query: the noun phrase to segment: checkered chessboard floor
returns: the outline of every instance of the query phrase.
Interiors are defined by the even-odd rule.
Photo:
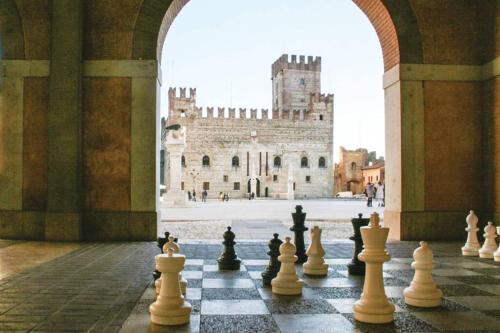
[[[347,258],[326,259],[329,266],[328,276],[324,278],[312,278],[303,276],[301,265],[296,265],[299,276],[306,282],[301,296],[280,296],[272,294],[270,289],[262,286],[261,273],[268,261],[262,258],[244,260],[240,271],[220,272],[215,259],[188,259],[183,274],[188,281],[187,299],[193,306],[190,324],[172,328],[157,326],[149,323],[148,306],[155,300],[153,287],[148,287],[120,332],[260,332],[316,332],[500,332],[500,263],[478,258],[465,258],[458,255],[459,247],[436,244],[436,266],[433,271],[434,279],[445,296],[441,307],[423,309],[405,305],[402,293],[413,277],[411,251],[400,251],[404,256],[394,257],[384,265],[384,280],[386,293],[390,301],[396,306],[395,320],[392,324],[372,325],[356,322],[353,317],[352,305],[361,295],[364,278],[347,275],[346,264],[351,260]]]

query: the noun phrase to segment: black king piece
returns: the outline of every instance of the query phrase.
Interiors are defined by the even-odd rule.
[[[354,230],[354,235],[348,239],[355,241],[355,246],[353,256],[353,258],[350,263],[347,264],[348,272],[351,275],[365,275],[365,263],[358,259],[358,254],[362,251],[363,247],[363,242],[360,231],[360,228],[369,224],[370,218],[362,218],[362,214],[360,213],[357,218],[350,219]]]
[[[163,247],[168,241],[170,234],[167,230],[164,234],[165,235],[164,239],[163,237],[158,237],[157,240],[157,245],[159,248],[162,254],[163,254]],[[154,280],[156,281],[161,275],[161,273],[157,270],[156,269],[153,273]],[[178,239],[176,238],[175,237],[174,242],[177,243]]]
[[[241,261],[237,256],[234,249],[235,241],[234,243],[235,235],[231,230],[231,227],[227,227],[227,231],[223,234],[224,240],[223,244],[224,246],[224,251],[218,259],[218,264],[219,270],[239,270]]]
[[[292,214],[293,222],[293,226],[289,229],[295,233],[294,241],[296,248],[296,254],[298,258],[297,263],[302,263],[306,262],[308,258],[306,254],[305,246],[304,241],[304,231],[307,231],[308,229],[305,225],[305,221],[306,213],[302,212],[303,207],[300,205],[295,206],[296,212]]]
[[[273,234],[274,238],[270,240],[268,244],[270,251],[266,253],[270,256],[269,263],[264,272],[261,274],[263,279],[263,286],[271,286],[271,280],[276,277],[280,269],[281,264],[278,260],[278,256],[280,255],[279,248],[283,242],[277,237],[280,236],[276,233]]]

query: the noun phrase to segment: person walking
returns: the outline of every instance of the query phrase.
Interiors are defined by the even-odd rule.
[[[378,205],[378,207],[385,207],[385,188],[384,184],[380,181],[379,180],[376,190],[375,197],[377,201]]]
[[[367,204],[368,207],[372,207],[372,204],[373,198],[375,194],[375,189],[374,185],[370,182],[366,185]]]
[[[192,197],[194,202],[196,202],[196,193],[194,189],[193,188],[193,192]]]
[[[207,190],[204,190],[202,193],[202,202],[206,202],[206,201],[208,194]]]
[[[192,199],[191,191],[188,191],[187,195],[188,193],[188,201],[191,201]]]

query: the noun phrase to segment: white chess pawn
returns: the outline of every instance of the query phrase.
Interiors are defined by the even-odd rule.
[[[281,263],[280,269],[276,277],[271,280],[272,292],[276,294],[285,295],[300,295],[302,292],[303,282],[296,273],[295,264],[298,258],[295,254],[296,252],[296,246],[290,242],[292,238],[286,237],[284,243],[279,247],[280,255],[278,259]]]
[[[359,321],[367,323],[379,324],[392,322],[394,319],[395,306],[388,301],[385,291],[383,281],[383,262],[390,260],[390,256],[386,250],[385,246],[390,228],[380,226],[380,221],[379,216],[376,212],[371,214],[369,226],[361,227],[361,234],[364,244],[364,250],[358,255],[358,259],[366,263],[366,269],[364,285],[360,300],[356,301],[353,307],[354,313],[354,318]]]
[[[437,288],[433,280],[431,272],[434,265],[433,262],[433,254],[426,242],[422,241],[419,248],[416,249],[413,253],[414,262],[411,265],[415,272],[415,274],[410,286],[404,289],[405,303],[418,307],[435,307],[440,305],[443,294],[441,290]]]
[[[500,243],[498,248],[494,253],[494,261],[499,262],[500,262]],[[500,227],[495,228],[497,229],[497,234],[500,235]]]
[[[304,274],[318,276],[323,276],[327,275],[328,271],[328,264],[325,263],[324,258],[325,252],[322,246],[321,241],[321,236],[322,230],[318,226],[314,226],[310,231],[311,242],[308,247],[306,253],[308,257],[307,261],[303,266],[303,270]]]
[[[484,235],[485,241],[482,247],[479,251],[479,257],[482,258],[493,258],[495,250],[497,250],[497,245],[495,239],[497,237],[495,227],[492,222],[488,222],[488,224],[484,229]]]
[[[175,253],[179,253],[180,251],[180,246],[176,243],[174,241],[174,237],[170,236],[167,243],[165,243],[162,249],[163,253],[167,253],[168,249],[172,249]],[[187,283],[188,283],[186,279],[183,278],[182,273],[179,273],[179,278],[180,286],[182,294],[186,294]],[[161,282],[162,277],[161,276],[155,281],[155,286],[157,296],[160,292]]]
[[[185,301],[181,293],[179,282],[179,272],[184,268],[185,256],[180,254],[174,254],[173,248],[169,248],[166,254],[160,254],[155,257],[156,269],[162,273],[162,279],[160,293],[154,303],[149,306],[151,322],[160,325],[179,325],[188,323],[190,320],[191,308],[191,304]]]
[[[466,244],[462,248],[462,256],[478,256],[478,252],[480,248],[480,244],[477,237],[477,232],[480,230],[477,227],[478,222],[478,218],[472,209],[469,214],[466,218],[467,227],[465,230],[468,232]]]

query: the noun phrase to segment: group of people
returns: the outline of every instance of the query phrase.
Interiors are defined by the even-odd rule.
[[[219,192],[219,200],[222,201],[229,201],[229,196],[227,192]]]
[[[188,200],[196,202],[196,192],[193,188],[192,192],[190,191],[188,191]],[[203,190],[201,200],[203,201],[201,202],[206,202],[206,201],[208,194],[207,190]]]
[[[378,207],[385,207],[385,188],[384,184],[380,181],[376,184],[370,182],[369,181],[365,187],[365,189],[364,193],[367,197],[367,206],[372,208],[373,204],[373,199],[375,198],[378,203]]]

